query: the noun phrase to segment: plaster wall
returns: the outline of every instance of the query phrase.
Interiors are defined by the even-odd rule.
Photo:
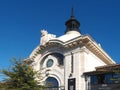
[[[76,78],[76,90],[85,90],[86,86],[85,79],[83,75],[84,72],[92,71],[95,70],[95,67],[105,65],[105,63],[96,56],[85,47],[81,47],[83,48],[79,48],[69,51],[69,53],[66,53],[64,61],[65,69],[65,90],[68,90],[68,79],[71,78]],[[72,61],[71,56],[71,51],[73,54],[73,73],[71,73],[71,59]]]

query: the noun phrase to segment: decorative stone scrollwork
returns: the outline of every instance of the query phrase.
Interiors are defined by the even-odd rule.
[[[41,29],[41,34],[40,45],[44,45],[50,40],[56,38],[56,35],[50,34],[49,35],[47,31],[43,29],[42,31]]]

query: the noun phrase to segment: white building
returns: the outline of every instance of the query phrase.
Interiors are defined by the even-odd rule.
[[[65,23],[66,27],[66,29],[65,34],[59,37],[56,37],[56,36],[52,34],[47,34],[49,33],[45,30],[41,30],[42,35],[40,39],[40,44],[37,46],[26,60],[29,64],[33,66],[34,70],[41,70],[43,77],[43,82],[45,81],[48,86],[59,87],[61,88],[53,90],[87,90],[85,78],[83,74],[85,72],[95,71],[95,67],[106,65],[115,64],[115,63],[107,53],[102,49],[100,45],[93,40],[89,35],[82,35],[79,30],[80,24],[80,22],[75,18],[73,14],[73,10],[72,9],[72,14],[70,19]]]

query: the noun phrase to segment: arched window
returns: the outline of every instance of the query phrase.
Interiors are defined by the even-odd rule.
[[[48,77],[46,80],[46,86],[50,88],[58,88],[59,86],[57,79],[56,79],[53,77]]]

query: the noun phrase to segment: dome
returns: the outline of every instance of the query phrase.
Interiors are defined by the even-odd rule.
[[[62,41],[65,42],[75,38],[79,36],[80,36],[82,35],[78,32],[73,30],[74,31],[70,31],[66,33],[66,34],[59,37],[57,39]]]

